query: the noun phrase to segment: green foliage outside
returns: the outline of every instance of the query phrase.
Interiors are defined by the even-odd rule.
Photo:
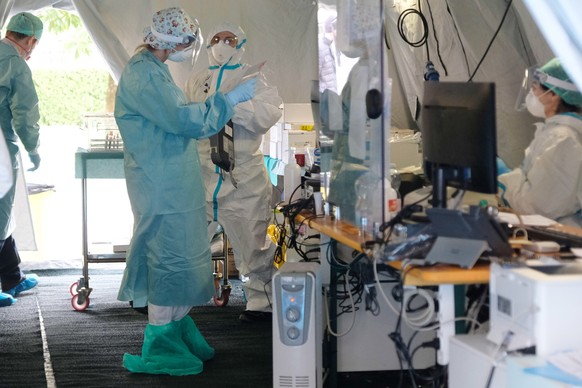
[[[67,71],[45,70],[38,70],[32,73],[39,99],[39,107],[41,118],[39,125],[82,125],[82,115],[86,113],[95,113],[106,112],[106,102],[110,76],[107,71],[91,70]]]
[[[32,73],[39,99],[39,107],[41,118],[39,124],[43,126],[54,125],[82,125],[82,116],[86,113],[101,113],[107,111],[106,106],[111,94],[112,81],[108,72],[104,70],[87,69],[83,70],[38,70],[32,71]],[[63,40],[62,44],[78,58],[91,53],[91,39],[85,30],[79,17],[75,14],[60,10],[50,9],[45,9],[39,15],[48,30],[55,34],[63,34]]]

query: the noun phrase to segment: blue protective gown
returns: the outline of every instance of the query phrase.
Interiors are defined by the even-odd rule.
[[[205,193],[195,138],[206,138],[218,132],[233,115],[233,107],[222,93],[216,93],[203,103],[188,103],[183,92],[174,82],[167,66],[145,48],[133,56],[122,74],[116,95],[115,116],[125,147],[124,163],[127,188],[134,217],[134,232],[126,260],[126,268],[118,296],[118,300],[133,301],[135,307],[145,306],[149,302],[161,306],[199,305],[208,302],[214,293],[211,256],[207,234]]]
[[[38,122],[40,118],[38,107],[38,98],[34,85],[31,72],[27,64],[12,45],[2,40],[0,46],[0,123],[9,151],[14,173],[12,182],[16,183],[17,172],[19,168],[17,156],[19,152],[18,143],[19,137],[27,152],[36,151],[39,145],[39,129]],[[15,195],[15,183],[0,201],[0,240],[4,240],[12,234],[15,225],[13,220],[12,211]]]

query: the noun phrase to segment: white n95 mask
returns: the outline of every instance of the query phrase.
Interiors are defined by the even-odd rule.
[[[223,64],[229,60],[233,56],[236,51],[236,48],[226,44],[222,41],[216,44],[211,47],[211,51],[214,58],[219,64]]]
[[[525,99],[526,107],[530,114],[536,117],[545,118],[544,106],[541,102],[538,96],[534,95],[532,90],[530,90]]]
[[[192,57],[192,55],[193,51],[191,47],[181,51],[173,51],[168,57],[169,60],[176,62],[182,62],[187,60]]]

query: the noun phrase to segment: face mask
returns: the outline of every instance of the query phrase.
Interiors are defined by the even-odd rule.
[[[533,90],[530,90],[525,99],[526,107],[530,114],[536,117],[545,118],[544,106],[539,99],[543,94],[539,97],[533,94]]]
[[[182,62],[187,60],[192,57],[192,48],[188,48],[188,49],[180,51],[174,51],[169,55],[168,59],[175,62]]]
[[[30,50],[27,50],[26,48],[16,41],[7,37],[5,38],[8,39],[11,41],[23,50],[23,51],[24,52],[20,53],[21,57],[22,58],[26,61],[28,61],[31,57],[32,52],[36,46],[36,43],[32,46]]]
[[[221,42],[211,47],[211,51],[216,61],[220,64],[227,62],[234,54],[236,52],[236,48],[226,44],[221,41]]]

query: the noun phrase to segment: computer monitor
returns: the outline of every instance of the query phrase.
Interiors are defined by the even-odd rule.
[[[427,81],[425,85],[421,116],[421,126],[424,168],[426,176],[433,186],[432,206],[446,208],[446,190],[447,186],[465,190],[492,194],[497,192],[495,85],[491,83],[470,83]]]

